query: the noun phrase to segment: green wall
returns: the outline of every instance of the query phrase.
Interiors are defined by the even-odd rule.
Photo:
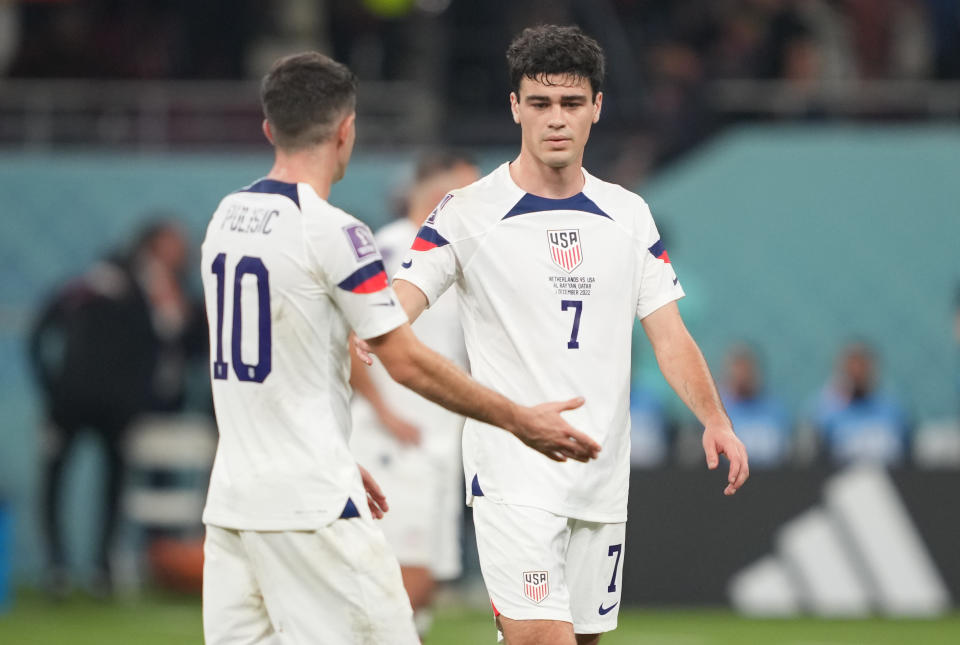
[[[717,373],[724,350],[733,338],[756,342],[766,355],[772,386],[796,412],[829,375],[837,349],[853,336],[874,342],[880,353],[885,384],[899,394],[920,421],[957,413],[957,351],[952,336],[955,294],[960,283],[960,127],[749,127],[728,132],[659,176],[642,189],[666,235],[671,258],[688,295],[689,324]]]

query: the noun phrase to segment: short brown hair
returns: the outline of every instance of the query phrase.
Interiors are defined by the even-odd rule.
[[[546,76],[559,75],[568,78],[587,79],[590,83],[594,101],[602,88],[605,71],[605,57],[597,41],[585,34],[576,26],[541,25],[536,27],[524,29],[511,43],[506,53],[512,89],[518,94],[522,79],[526,77],[546,84]]]
[[[326,140],[331,136],[340,116],[353,111],[356,103],[356,76],[344,65],[318,52],[304,52],[279,59],[263,79],[260,94],[264,114],[271,127],[276,146],[287,149],[300,149]]]
[[[455,168],[460,165],[477,166],[472,156],[467,152],[451,148],[442,148],[427,151],[420,156],[415,169],[414,177],[415,183],[420,183]]]

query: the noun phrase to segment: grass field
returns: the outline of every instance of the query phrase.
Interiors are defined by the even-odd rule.
[[[748,620],[723,610],[631,610],[620,613],[620,628],[603,638],[604,645],[849,645],[943,645],[960,643],[960,613],[935,620]],[[134,603],[103,603],[79,597],[55,606],[33,594],[21,594],[12,610],[0,616],[0,645],[187,645],[201,643],[201,622],[199,602],[196,598],[158,597]],[[491,645],[496,642],[490,615],[485,611],[448,609],[439,613],[427,645]]]

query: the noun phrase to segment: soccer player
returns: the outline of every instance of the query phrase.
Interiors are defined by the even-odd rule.
[[[473,378],[522,402],[585,394],[586,403],[568,416],[604,447],[598,459],[589,463],[552,463],[504,433],[494,433],[481,422],[465,422],[463,446],[468,503],[472,502],[481,568],[499,626],[508,645],[598,643],[601,633],[615,628],[620,599],[630,458],[628,405],[633,316],[640,318],[665,378],[704,425],[703,443],[708,468],[717,468],[721,453],[730,463],[725,493],[732,496],[748,478],[747,456],[728,419],[705,360],[683,324],[675,302],[683,293],[645,201],[631,192],[593,177],[582,168],[584,145],[601,111],[604,58],[599,45],[575,27],[544,26],[523,30],[506,52],[513,90],[510,96],[511,113],[521,129],[520,155],[472,185],[450,193],[425,222],[393,285],[411,321],[455,283]]]
[[[265,134],[275,147],[275,162],[268,176],[224,198],[210,220],[202,250],[203,284],[209,323],[213,395],[220,436],[205,510],[204,627],[206,643],[362,643],[405,644],[418,642],[396,560],[372,518],[386,509],[380,488],[359,468],[346,443],[350,428],[348,331],[353,330],[377,348],[391,377],[452,410],[504,428],[556,460],[593,458],[600,446],[565,423],[559,413],[580,406],[582,399],[525,408],[470,380],[460,369],[416,340],[390,286],[372,234],[364,224],[326,202],[332,184],[344,175],[355,139],[355,76],[344,66],[314,52],[280,59],[266,76],[261,88]]]
[[[429,607],[436,581],[452,580],[461,574],[460,524],[462,512],[460,438],[463,419],[392,381],[379,364],[369,371],[356,358],[350,381],[357,393],[352,404],[353,430],[349,444],[353,453],[390,495],[391,510],[379,524],[399,561],[404,582],[421,636],[428,632],[430,621]],[[480,175],[471,158],[452,150],[434,150],[423,155],[417,163],[414,179],[407,195],[405,216],[383,227],[375,236],[388,276],[396,272],[428,214],[449,191],[475,182]],[[465,369],[468,362],[458,315],[455,293],[451,290],[417,320],[412,329],[427,345]]]

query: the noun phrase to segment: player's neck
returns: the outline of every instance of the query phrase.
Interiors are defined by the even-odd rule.
[[[559,168],[550,167],[536,159],[536,158],[522,149],[520,155],[509,166],[510,175],[516,185],[526,192],[541,197],[560,199],[571,197],[579,193],[583,188],[585,181],[582,170],[582,158],[575,163]]]
[[[314,148],[289,152],[277,148],[275,162],[266,178],[289,183],[308,183],[321,199],[328,199],[337,169],[335,152],[321,146]]]

